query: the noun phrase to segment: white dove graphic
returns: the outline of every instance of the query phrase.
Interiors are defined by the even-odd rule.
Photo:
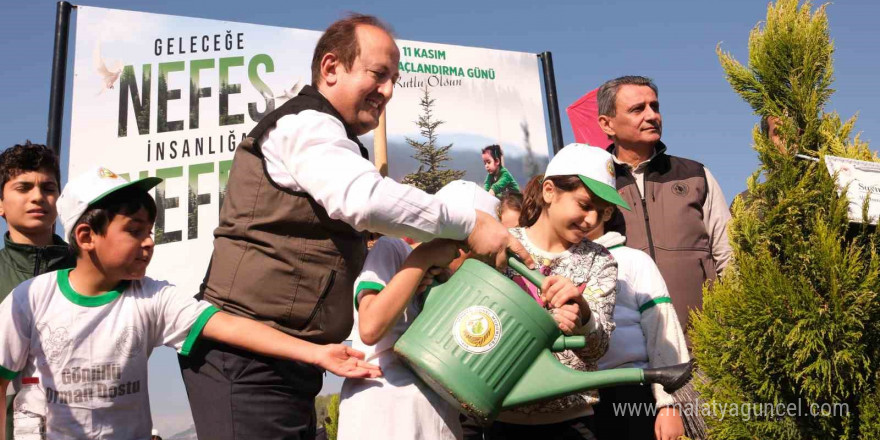
[[[288,89],[284,90],[282,94],[275,97],[275,100],[280,100],[284,102],[298,95],[300,91],[304,86],[301,80],[297,79],[293,86]]]
[[[123,64],[119,61],[115,61],[111,63],[111,67],[109,68],[101,56],[101,47],[100,42],[95,46],[93,54],[93,61],[95,69],[102,79],[101,81],[102,85],[97,95],[101,94],[106,90],[114,88],[114,85],[122,72]]]

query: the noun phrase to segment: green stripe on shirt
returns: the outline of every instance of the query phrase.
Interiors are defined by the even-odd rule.
[[[201,334],[203,329],[211,317],[220,310],[212,305],[201,312],[201,313],[191,328],[185,341],[180,351],[181,355],[185,356],[189,355],[195,343]]]
[[[19,372],[12,371],[0,366],[0,377],[1,377],[10,381],[14,380],[19,374]],[[1,390],[0,391],[2,391],[5,393],[5,390]]]
[[[355,310],[359,310],[359,304],[358,297],[360,292],[365,289],[374,290],[380,292],[385,286],[377,282],[369,281],[361,281],[357,286],[354,293],[354,304]]]
[[[642,313],[651,308],[659,304],[666,303],[672,303],[671,297],[659,297],[647,302],[639,307],[639,312]]]

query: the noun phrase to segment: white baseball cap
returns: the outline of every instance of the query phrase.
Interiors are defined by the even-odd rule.
[[[63,227],[66,240],[71,240],[71,233],[78,220],[89,207],[115,192],[133,186],[148,191],[160,183],[163,179],[156,177],[149,177],[132,181],[128,181],[106,168],[98,166],[90,169],[86,172],[81,174],[67,183],[56,203],[59,218]]]
[[[573,143],[565,146],[554,156],[548,165],[544,177],[577,175],[587,188],[598,197],[608,202],[619,206],[629,211],[630,208],[617,191],[616,186],[614,164],[611,154],[600,148],[578,143]]]
[[[500,202],[499,199],[491,195],[476,183],[462,180],[456,180],[446,184],[434,195],[445,203],[465,209],[476,209],[491,215],[497,220],[497,207]]]

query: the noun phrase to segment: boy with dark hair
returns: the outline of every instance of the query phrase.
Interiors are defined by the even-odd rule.
[[[0,153],[0,215],[7,221],[8,231],[5,237],[5,247],[0,250],[0,302],[16,286],[27,279],[49,271],[72,267],[75,261],[63,240],[52,232],[57,215],[55,202],[59,194],[60,183],[58,158],[52,150],[43,145],[33,144],[28,141],[23,145],[15,145]]]
[[[58,202],[60,220],[77,254],[75,268],[44,274],[19,285],[0,305],[0,388],[16,377],[37,377],[46,397],[47,429],[51,438],[149,439],[152,426],[147,389],[147,361],[154,347],[166,344],[186,357],[199,339],[207,338],[266,356],[310,364],[346,377],[376,377],[381,374],[378,368],[362,361],[364,354],[340,344],[316,345],[285,334],[253,320],[226,314],[167,283],[144,277],[153,252],[152,230],[157,208],[148,191],[162,180],[154,177],[128,182],[105,168],[95,168],[68,183]]]
[[[6,220],[8,231],[4,237],[4,246],[0,251],[0,302],[8,295],[14,287],[26,280],[46,272],[72,267],[75,261],[63,240],[52,232],[57,215],[55,202],[59,194],[60,171],[57,157],[49,147],[27,142],[23,145],[14,145],[0,153],[0,215]],[[11,419],[13,394],[8,394],[7,398],[7,440],[11,440]],[[17,384],[13,384],[8,391],[19,388]]]

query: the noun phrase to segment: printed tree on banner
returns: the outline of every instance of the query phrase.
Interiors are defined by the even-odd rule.
[[[762,164],[748,180],[748,191],[735,198],[729,231],[735,264],[729,267],[720,281],[705,290],[703,312],[693,314],[691,335],[696,359],[708,381],[696,384],[706,405],[716,410],[705,412],[712,440],[739,439],[880,439],[880,300],[880,237],[873,227],[848,222],[847,199],[840,197],[824,162],[825,154],[865,160],[877,160],[868,145],[852,134],[855,118],[842,122],[838,114],[823,112],[832,92],[832,49],[825,6],[813,10],[810,3],[799,5],[797,0],[781,0],[769,5],[766,19],[750,33],[748,67],[738,63],[729,53],[717,51],[731,87],[762,117],[779,118],[780,141],[776,142],[757,126],[753,131],[754,147]],[[797,158],[797,154],[818,157],[819,162]]]
[[[541,173],[541,168],[536,159],[531,146],[530,137],[530,132],[527,121],[520,122],[520,126],[524,139],[524,145],[526,152],[526,156],[523,169],[528,179],[536,175]]]
[[[462,178],[466,172],[462,171],[445,169],[443,163],[450,160],[449,151],[453,145],[437,146],[438,139],[436,133],[436,128],[445,122],[434,118],[432,110],[435,100],[431,98],[428,86],[425,86],[423,95],[420,101],[422,113],[416,122],[421,135],[426,140],[422,142],[406,137],[406,142],[417,151],[412,157],[420,163],[418,171],[408,174],[403,178],[402,182],[416,187],[425,191],[430,194],[434,194],[448,182]]]

